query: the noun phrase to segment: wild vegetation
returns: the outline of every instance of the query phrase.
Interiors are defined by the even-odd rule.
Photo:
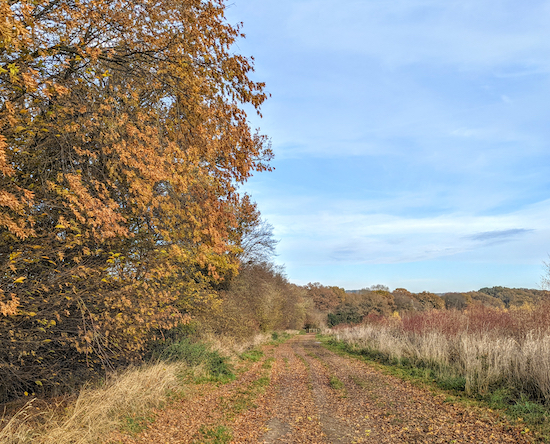
[[[537,429],[542,436],[550,437],[550,320],[550,301],[544,301],[535,306],[527,304],[505,308],[474,304],[464,310],[448,309],[404,312],[401,316],[397,312],[392,316],[367,316],[362,323],[354,326],[343,326],[327,331],[335,345],[342,346],[348,352],[404,370],[409,375],[422,375],[429,381],[434,381],[442,388],[488,402],[491,407],[502,409],[514,418],[529,423],[529,427]]]
[[[411,363],[416,366],[433,368],[441,378],[447,378],[469,394],[484,395],[500,387],[511,390],[517,395],[523,394],[545,402],[550,399],[550,317],[547,304],[538,310],[518,309],[507,311],[479,306],[462,312],[457,310],[437,311],[409,314],[399,317],[371,319],[360,326],[336,330],[334,337],[360,349],[365,353],[373,353],[383,355],[387,361]]]
[[[531,308],[547,300],[550,294],[547,290],[520,289],[501,287],[483,288],[478,291],[474,291],[463,293],[454,293],[436,294],[428,292],[412,293],[403,288],[397,288],[391,293],[387,287],[380,285],[376,285],[369,288],[345,292],[343,289],[339,289],[332,299],[332,306],[315,304],[319,311],[324,314],[329,327],[341,324],[357,324],[363,322],[367,317],[380,316],[388,317],[395,313],[403,314],[433,310],[454,309],[462,310],[478,306],[498,308],[500,309]],[[333,291],[334,287],[324,287],[319,284],[315,284],[318,292],[322,289],[326,292]]]
[[[270,226],[264,223],[250,197],[239,192],[239,186],[255,172],[268,170],[272,154],[268,139],[250,128],[244,107],[258,113],[267,95],[263,83],[252,81],[253,61],[234,52],[232,46],[243,33],[224,19],[225,0],[146,0],[137,4],[128,1],[17,0],[0,2],[0,403],[29,394],[56,394],[113,370],[140,361],[185,336],[222,332],[248,338],[259,332],[298,326],[305,315],[304,291],[288,283],[281,272],[268,262],[275,244]]]
[[[225,20],[225,0],[96,1],[62,0],[12,0],[0,2],[0,402],[22,406],[30,397],[74,394],[63,415],[38,416],[53,443],[90,432],[92,423],[110,430],[130,414],[131,423],[181,389],[181,374],[192,368],[194,377],[205,381],[230,382],[236,375],[229,356],[256,361],[258,340],[278,339],[277,331],[360,325],[336,331],[336,337],[358,351],[429,368],[470,394],[483,394],[500,388],[512,396],[550,402],[550,319],[545,316],[547,292],[497,287],[472,292],[438,295],[377,286],[353,292],[317,283],[295,286],[272,261],[276,243],[271,226],[264,221],[251,198],[238,189],[254,173],[269,170],[272,153],[268,139],[250,127],[245,108],[257,113],[267,97],[263,83],[252,80],[253,60],[235,53],[232,46],[243,33]],[[25,428],[25,412],[32,410],[32,402],[12,418],[4,418],[0,438],[35,439],[37,431]],[[77,391],[85,383],[98,386]],[[219,344],[231,341],[231,350]]]
[[[155,420],[155,409],[164,408],[196,392],[197,388],[204,389],[234,380],[238,371],[244,371],[251,356],[264,356],[258,346],[269,341],[270,335],[260,334],[246,340],[236,341],[226,337],[211,337],[207,343],[194,341],[184,338],[163,350],[160,359],[135,367],[130,367],[116,373],[109,373],[107,380],[85,387],[74,397],[62,397],[50,402],[35,398],[13,414],[0,419],[0,442],[8,444],[47,443],[91,443],[104,442],[116,431],[131,435],[142,431]]]

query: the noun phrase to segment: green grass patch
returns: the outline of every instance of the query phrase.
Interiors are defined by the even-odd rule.
[[[441,388],[445,390],[453,391],[457,392],[458,391],[464,391],[466,383],[466,378],[459,376],[452,376],[450,375],[448,376],[443,375],[436,379],[437,385]]]
[[[517,418],[521,418],[523,422],[531,424],[545,425],[549,424],[550,414],[548,407],[533,401],[522,395],[519,400],[518,400],[512,405],[509,408]]]
[[[273,332],[272,335],[272,341],[269,343],[272,345],[279,345],[283,343],[293,336],[285,332],[277,333],[279,332]]]
[[[206,377],[197,378],[197,383],[212,381],[227,382],[235,379],[234,369],[230,364],[228,358],[221,355],[217,350],[211,350],[208,345],[200,342],[195,342],[188,338],[183,338],[167,347],[159,354],[158,358],[168,362],[184,362],[191,367],[203,366],[207,373]]]
[[[264,392],[266,387],[270,384],[270,378],[266,376],[262,376],[244,387],[239,388],[235,394],[228,398],[221,400],[220,405],[225,413],[226,419],[230,421],[234,420],[239,413],[257,407],[254,403],[255,398],[260,394]]]
[[[267,369],[268,370],[272,368],[273,363],[275,360],[275,358],[271,357],[269,358],[268,358],[263,362],[262,367],[263,369]]]
[[[270,378],[266,376],[265,376],[256,380],[252,383],[252,387],[259,388],[263,388],[268,386],[270,382]]]
[[[260,361],[264,355],[263,351],[255,348],[250,350],[249,350],[241,354],[241,359],[249,361],[256,362]]]
[[[416,366],[408,360],[392,360],[383,354],[373,350],[365,350],[355,348],[326,336],[317,335],[318,340],[328,349],[340,355],[365,361],[385,374],[391,375],[429,389],[437,393],[445,393],[447,397],[444,402],[459,403],[465,405],[491,409],[500,412],[512,425],[521,426],[532,437],[538,442],[550,443],[550,406],[529,398],[510,387],[502,386],[494,387],[484,395],[469,396],[464,392],[466,380],[463,376],[451,375],[447,372],[439,368],[431,368],[426,364]]]
[[[155,419],[154,415],[144,416],[137,416],[133,415],[131,416],[127,416],[123,419],[122,423],[121,430],[131,435],[136,435],[146,429]]]
[[[314,359],[320,360],[319,356],[318,356],[313,352],[306,352],[306,355],[313,358]]]
[[[199,430],[199,438],[194,440],[193,443],[200,444],[226,444],[231,442],[232,438],[232,434],[230,429],[223,426],[219,426],[214,428],[210,428],[205,426],[201,426]]]
[[[340,390],[344,388],[345,387],[343,382],[336,376],[335,375],[331,375],[329,378],[329,385],[335,390]]]

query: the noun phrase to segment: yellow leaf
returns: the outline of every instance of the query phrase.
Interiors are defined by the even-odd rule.
[[[18,283],[23,283],[23,281],[27,278],[24,276],[22,276],[18,278],[13,282],[17,284]]]
[[[22,254],[22,252],[14,252],[10,254],[9,260],[12,262],[14,262],[16,258]]]
[[[65,225],[59,224],[55,226],[55,228],[64,229],[67,227],[63,226]]]

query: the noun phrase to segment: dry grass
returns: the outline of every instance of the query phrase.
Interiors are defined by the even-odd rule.
[[[227,336],[222,336],[211,334],[205,334],[201,339],[210,345],[212,350],[216,350],[222,355],[230,357],[237,357],[247,350],[252,349],[271,340],[271,334],[265,333],[259,333],[247,339],[239,339]]]
[[[117,375],[111,376],[107,382],[99,387],[90,387],[82,389],[77,399],[64,409],[54,408],[37,409],[35,405],[39,401],[31,400],[12,417],[4,420],[0,419],[0,444],[83,444],[103,442],[106,436],[112,432],[123,427],[129,418],[147,418],[151,410],[164,404],[172,394],[186,390],[179,377],[187,368],[184,363],[165,363],[161,362],[127,370]],[[270,341],[272,336],[266,333],[257,335],[245,341],[228,337],[206,336],[202,339],[210,345],[210,349],[218,351],[221,355],[236,358],[244,352]],[[200,364],[192,369],[195,376],[208,373]]]
[[[182,364],[171,364],[159,363],[135,369],[129,369],[118,376],[114,376],[100,388],[84,388],[75,402],[62,414],[50,410],[39,413],[31,412],[33,400],[15,415],[0,432],[0,442],[7,444],[34,444],[95,443],[99,442],[114,430],[120,428],[128,417],[146,417],[152,408],[157,407],[166,401],[171,391],[181,390],[181,384],[178,380],[178,375],[182,370]]]
[[[479,328],[471,323],[469,317],[476,319],[483,318],[480,314],[456,313],[442,314],[435,313],[420,315],[412,321],[391,320],[341,329],[329,333],[355,350],[380,356],[390,361],[401,362],[405,360],[415,366],[434,369],[448,376],[464,377],[465,381],[465,391],[469,394],[477,394],[484,395],[496,387],[508,387],[550,404],[550,330],[546,324],[536,328],[531,322],[522,329],[515,322],[512,329],[508,331],[500,325],[496,328],[487,327]],[[439,317],[457,323],[453,325],[443,322],[431,322]],[[495,326],[498,313],[493,311],[490,315]],[[503,316],[508,320],[511,316],[509,312],[503,312]],[[524,318],[526,313],[520,313]]]

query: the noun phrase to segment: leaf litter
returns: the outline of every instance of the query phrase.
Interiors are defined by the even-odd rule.
[[[126,444],[135,443],[329,443],[528,443],[533,440],[519,428],[511,426],[489,409],[472,408],[446,403],[443,396],[436,396],[427,389],[419,387],[395,377],[384,374],[363,362],[336,354],[324,348],[316,341],[314,335],[299,335],[276,347],[265,346],[263,359],[248,365],[235,381],[223,385],[201,384],[196,386],[185,396],[164,409],[154,412],[156,419],[147,429],[135,435],[117,433],[110,442]]]

